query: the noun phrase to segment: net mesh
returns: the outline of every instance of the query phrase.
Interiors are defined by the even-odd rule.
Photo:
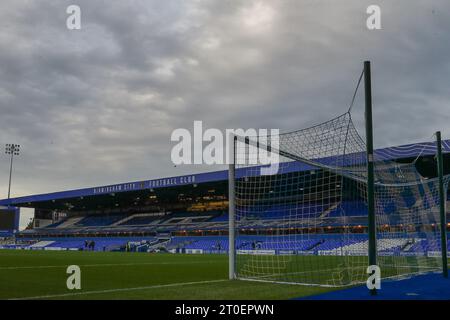
[[[353,124],[351,113],[348,112],[329,121],[306,129],[269,137],[238,137],[235,148],[236,177],[235,181],[236,277],[244,279],[330,286],[341,286],[365,282],[368,276],[366,270],[368,265],[366,149],[364,142]],[[374,153],[377,248],[378,265],[381,269],[382,277],[399,277],[441,269],[440,246],[438,184],[436,179],[426,179],[418,171],[414,162],[400,163],[394,160],[404,155],[407,150],[391,148],[389,154],[378,152]],[[280,154],[280,162],[277,174],[263,175],[257,161],[261,151]],[[433,149],[433,144],[425,144],[428,149]],[[450,179],[447,175],[445,181],[446,188]]]

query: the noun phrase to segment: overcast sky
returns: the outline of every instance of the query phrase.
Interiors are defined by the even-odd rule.
[[[442,130],[445,137],[450,137],[450,4],[449,0],[355,1],[292,0],[252,1],[248,0],[186,1],[58,0],[46,1],[1,0],[0,8],[0,144],[15,143],[22,145],[21,155],[15,161],[12,195],[17,196],[221,169],[220,167],[188,166],[172,166],[170,134],[176,128],[192,128],[194,120],[203,120],[206,127],[224,128],[278,128],[282,131],[295,130],[327,120],[346,111],[365,59],[372,60],[373,74],[375,145],[381,147],[429,140],[436,130]],[[377,3],[382,9],[382,30],[369,31],[366,27],[366,7]],[[68,30],[66,7],[74,3],[81,7],[81,30]],[[6,197],[9,161],[3,154],[0,163],[0,198]],[[357,124],[362,129],[363,106],[359,98],[354,111]]]

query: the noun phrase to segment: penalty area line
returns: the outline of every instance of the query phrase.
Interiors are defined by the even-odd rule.
[[[29,297],[17,298],[7,299],[10,300],[35,300],[39,299],[60,298],[65,297],[86,295],[93,294],[101,294],[108,293],[123,292],[143,290],[172,287],[184,286],[202,284],[217,283],[221,282],[230,281],[227,279],[222,279],[218,280],[213,280],[192,282],[176,283],[165,284],[148,286],[142,287],[124,288],[97,290],[81,292],[75,292],[62,294],[46,295]]]

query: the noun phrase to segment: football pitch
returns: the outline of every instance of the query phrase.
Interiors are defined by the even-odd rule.
[[[333,288],[235,280],[231,281],[227,279],[228,271],[228,260],[226,255],[212,255],[156,254],[109,252],[54,251],[0,250],[0,299],[165,299],[287,299],[318,294],[339,289]],[[67,290],[66,281],[69,276],[66,272],[69,265],[78,265],[81,270],[81,290]]]

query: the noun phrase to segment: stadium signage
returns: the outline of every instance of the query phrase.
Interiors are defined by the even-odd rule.
[[[295,255],[296,253],[296,251],[292,250],[279,250],[276,252],[280,255]]]
[[[96,194],[111,193],[118,192],[127,191],[139,189],[138,183],[123,183],[125,184],[111,185],[112,186],[95,187],[93,193]]]
[[[106,186],[101,187],[97,187],[93,189],[93,194],[99,194],[121,192],[126,191],[141,190],[147,188],[153,188],[173,186],[191,184],[196,182],[196,175],[189,175],[187,176],[183,176],[170,178],[166,178],[151,180],[144,182],[128,183]]]
[[[173,186],[185,184],[195,183],[195,175],[191,175],[189,176],[185,176],[170,178],[159,179],[155,180],[151,180],[147,183],[149,183],[149,188],[158,187]]]
[[[275,255],[276,253],[276,251],[274,250],[237,250],[237,254],[241,254],[256,255]]]

